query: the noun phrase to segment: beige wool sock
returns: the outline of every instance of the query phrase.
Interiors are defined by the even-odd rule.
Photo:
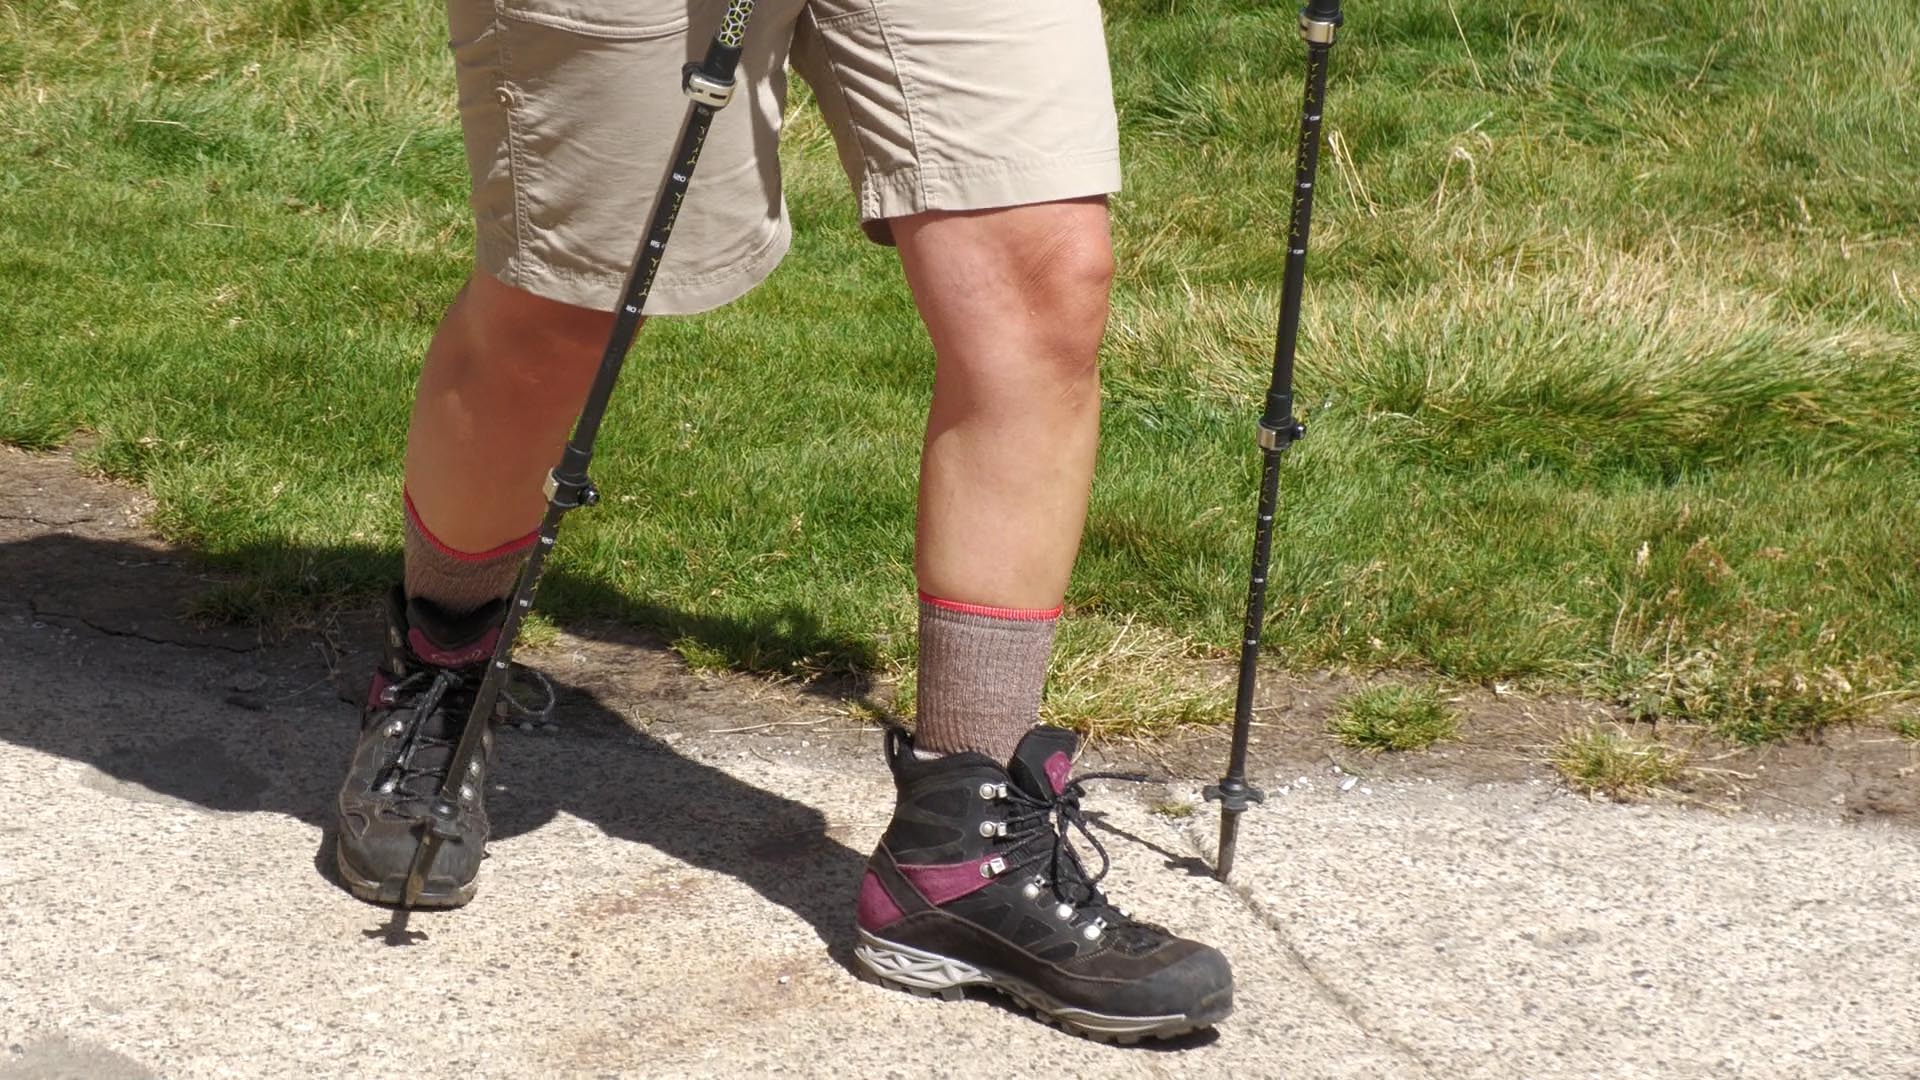
[[[1060,609],[1024,610],[962,604],[922,594],[919,607],[919,654],[915,748],[938,755],[973,750],[1002,763],[1010,760],[1020,740],[1036,722]]]
[[[535,532],[484,552],[470,553],[455,550],[438,539],[424,525],[410,497],[403,494],[406,513],[404,564],[404,589],[408,597],[426,599],[453,615],[468,613],[511,592],[527,553],[536,539]]]

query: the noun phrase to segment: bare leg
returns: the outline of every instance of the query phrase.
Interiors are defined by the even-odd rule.
[[[405,468],[407,490],[421,519],[445,546],[463,552],[484,552],[532,532],[544,512],[543,479],[555,463],[592,380],[613,315],[544,299],[476,273],[452,304],[428,350],[409,429]]]
[[[1105,325],[1112,266],[1106,205],[1099,198],[971,213],[931,213],[893,221],[905,271],[936,351],[936,379],[922,461],[916,564],[921,593],[917,746],[934,754],[973,750],[1006,761],[1037,717],[1057,616],[1083,528],[1098,436],[1099,396],[1097,353]]]
[[[965,213],[927,213],[892,222],[905,273],[936,350],[936,379],[922,462],[915,568],[923,591],[952,601],[1019,609],[1049,609],[1060,604],[1080,540],[1098,439],[1099,395],[1097,355],[1108,312],[1108,292],[1113,272],[1106,202],[1096,199]]]
[[[407,883],[420,843],[419,823],[437,801],[478,691],[479,673],[494,650],[503,604],[531,544],[525,538],[542,514],[542,475],[552,465],[590,382],[610,316],[543,300],[476,273],[451,305],[430,346],[415,402],[406,463],[409,504],[404,595],[392,598],[382,660],[369,686],[359,739],[336,805],[336,866],[353,894],[369,901],[453,908],[472,898],[487,835],[483,806],[493,733],[480,732],[480,750],[458,778],[453,838],[440,848],[423,888],[415,895]]]

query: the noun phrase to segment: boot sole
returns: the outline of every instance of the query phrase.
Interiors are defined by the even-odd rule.
[[[391,878],[373,878],[363,873],[351,863],[345,852],[336,844],[336,867],[342,879],[356,898],[374,904],[396,907],[402,906],[405,889],[405,875]],[[416,909],[447,909],[460,907],[471,901],[477,891],[477,880],[452,889],[434,888],[431,879],[412,907]]]
[[[920,996],[952,1000],[962,999],[968,987],[981,986],[994,989],[1033,1012],[1039,1018],[1073,1034],[1099,1041],[1127,1045],[1146,1039],[1174,1038],[1217,1024],[1232,1012],[1230,991],[1212,995],[1191,1012],[1150,1016],[1115,1016],[1066,1005],[1020,979],[926,951],[890,942],[858,927],[860,942],[855,949],[862,976],[883,986]]]

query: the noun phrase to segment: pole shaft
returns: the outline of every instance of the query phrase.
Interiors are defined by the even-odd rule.
[[[1307,87],[1297,159],[1282,297],[1270,382],[1261,427],[1280,432],[1281,446],[1262,448],[1263,465],[1252,564],[1243,632],[1233,741],[1228,776],[1243,779],[1265,609],[1266,586],[1278,498],[1279,465],[1287,443],[1292,441],[1298,424],[1293,411],[1293,380],[1318,153],[1329,46],[1309,45]]]
[[[1296,165],[1281,308],[1276,336],[1273,373],[1262,423],[1273,429],[1292,422],[1293,378],[1319,149],[1330,44],[1311,43],[1308,47],[1308,74]]]
[[[1235,708],[1235,730],[1226,778],[1244,782],[1248,744],[1246,733],[1250,730],[1257,677],[1257,666],[1264,620],[1266,588],[1273,534],[1273,521],[1277,511],[1280,451],[1275,448],[1262,451],[1263,463],[1252,564],[1243,628]]]
[[[650,292],[716,109],[706,104],[693,103],[675,153],[673,165],[663,183],[656,202],[652,223],[635,256],[598,370],[574,432],[568,443],[560,472],[563,481],[575,474],[581,479],[625,359],[642,321],[642,310]]]
[[[1307,72],[1287,240],[1288,247],[1270,383],[1260,424],[1262,467],[1257,518],[1241,646],[1231,748],[1226,774],[1216,789],[1223,808],[1215,876],[1224,882],[1231,872],[1237,843],[1238,818],[1250,801],[1259,801],[1261,794],[1246,783],[1248,748],[1257,684],[1259,654],[1265,618],[1268,577],[1279,496],[1279,468],[1286,449],[1305,432],[1294,413],[1293,381],[1328,64],[1334,28],[1339,22],[1338,5],[1320,3],[1303,13],[1303,19],[1316,19],[1316,25],[1302,24],[1307,41]],[[1332,7],[1329,21],[1317,7]]]

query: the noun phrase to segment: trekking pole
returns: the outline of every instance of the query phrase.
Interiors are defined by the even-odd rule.
[[[1215,877],[1224,882],[1231,872],[1236,847],[1238,819],[1250,803],[1264,802],[1264,792],[1246,782],[1247,754],[1265,606],[1265,596],[1277,502],[1280,460],[1291,443],[1305,436],[1305,428],[1293,413],[1293,373],[1329,54],[1342,19],[1339,0],[1310,0],[1300,13],[1299,26],[1307,47],[1307,71],[1303,115],[1298,145],[1285,274],[1272,373],[1265,411],[1258,423],[1258,440],[1264,460],[1254,547],[1244,626],[1230,758],[1225,778],[1205,790],[1206,797],[1221,802],[1220,838]]]
[[[548,506],[533,547],[519,577],[497,643],[442,786],[434,798],[405,886],[402,909],[414,907],[444,840],[455,836],[460,786],[477,754],[507,680],[511,651],[565,513],[578,507],[595,505],[599,497],[587,474],[595,439],[625,359],[640,324],[642,313],[714,116],[733,96],[736,72],[754,0],[731,0],[702,61],[684,66],[681,87],[690,100],[680,139],[656,200],[646,234],[636,252],[594,382],[558,466],[549,475],[545,485]]]

